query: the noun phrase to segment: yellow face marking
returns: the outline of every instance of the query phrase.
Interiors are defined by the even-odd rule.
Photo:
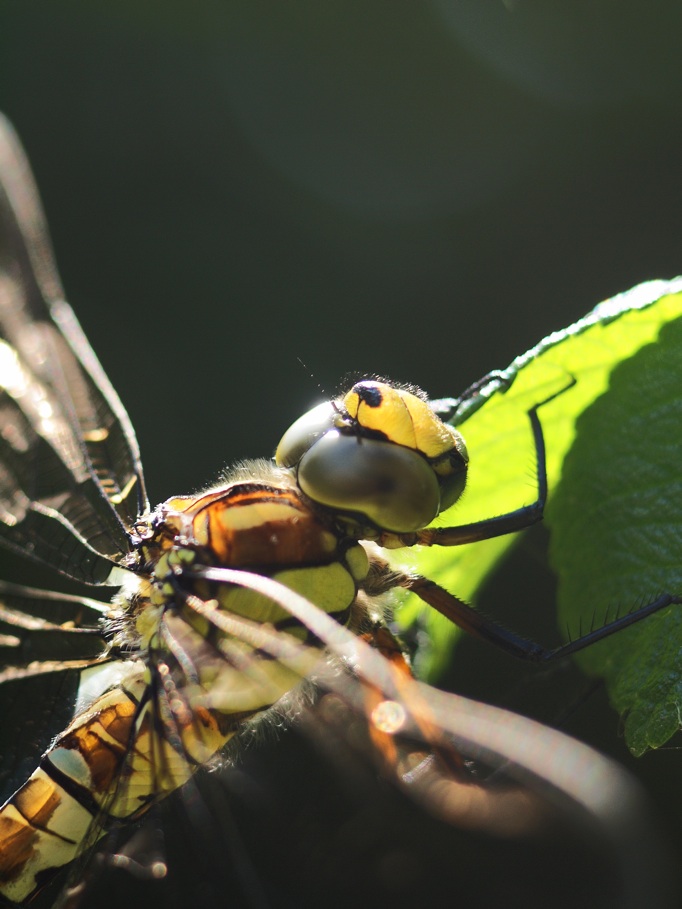
[[[424,454],[429,459],[436,458],[455,447],[459,437],[455,430],[442,422],[427,403],[409,392],[378,382],[363,382],[362,386],[370,386],[376,393],[376,407],[368,403],[353,389],[344,397],[344,404],[350,416],[366,429],[383,433],[388,440]]]
[[[417,449],[417,440],[410,412],[399,390],[382,383],[363,383],[363,385],[371,386],[376,393],[377,406],[370,405],[355,391],[349,392],[343,400],[350,416],[355,419],[363,428],[383,433],[391,441],[412,449]]]

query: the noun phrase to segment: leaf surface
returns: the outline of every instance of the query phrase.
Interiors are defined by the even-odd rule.
[[[615,616],[653,599],[663,591],[682,591],[679,551],[680,528],[676,521],[680,489],[682,342],[682,279],[646,283],[603,303],[577,323],[544,339],[481,387],[480,392],[460,406],[453,420],[465,437],[470,457],[469,481],[463,499],[437,519],[440,526],[460,525],[504,513],[534,500],[537,495],[537,467],[528,410],[561,391],[539,410],[546,445],[549,494],[546,521],[552,533],[551,560],[559,576],[559,627],[573,638]],[[580,663],[591,673],[605,674],[616,709],[629,713],[626,726],[627,742],[636,753],[660,744],[679,726],[680,679],[675,667],[681,663],[668,624],[679,630],[682,608],[674,607],[583,652]],[[518,538],[516,534],[458,547],[435,547],[406,554],[402,563],[433,579],[466,601],[473,601],[484,580]],[[420,618],[435,643],[422,670],[435,677],[448,661],[459,630],[410,595],[399,611],[398,620],[405,628]]]

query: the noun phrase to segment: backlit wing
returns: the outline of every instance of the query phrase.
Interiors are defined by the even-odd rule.
[[[0,118],[0,426],[0,545],[42,562],[75,579],[90,584],[105,584],[115,563],[129,550],[129,531],[137,515],[147,506],[138,446],[126,413],[63,296],[38,195],[27,163],[10,124]]]
[[[100,619],[107,607],[95,601],[80,597],[43,591],[0,582],[0,754],[0,801],[4,801],[27,779],[54,736],[68,725],[74,714],[82,670],[101,661],[104,647]]]

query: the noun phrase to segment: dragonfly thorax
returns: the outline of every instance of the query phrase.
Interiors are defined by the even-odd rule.
[[[192,576],[192,566],[246,569],[266,574],[315,603],[342,624],[346,624],[358,589],[367,575],[369,564],[365,548],[353,537],[348,535],[328,513],[308,501],[295,485],[290,471],[259,465],[262,479],[254,480],[254,469],[252,465],[239,470],[222,485],[195,496],[175,497],[158,506],[149,518],[150,534],[142,548],[150,576],[150,607],[165,605],[176,609],[183,606],[184,598],[192,595],[213,600],[226,612],[304,636],[305,632],[280,605],[248,588],[225,584],[210,584]]]

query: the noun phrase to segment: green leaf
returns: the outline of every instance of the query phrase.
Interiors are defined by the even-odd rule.
[[[634,500],[626,505],[628,522],[620,527],[621,537],[627,536],[631,560],[657,520],[660,497],[674,486],[670,476],[678,464],[679,432],[664,446],[648,424],[655,422],[649,391],[629,400],[626,388],[613,398],[615,422],[623,424],[623,412],[638,413],[638,423],[628,434],[629,446],[610,444],[615,435],[604,416],[620,383],[619,374],[629,366],[642,383],[642,369],[657,387],[665,370],[672,391],[682,368],[663,357],[662,329],[682,316],[682,279],[646,283],[599,306],[581,321],[544,339],[481,389],[481,393],[461,407],[454,421],[464,434],[470,456],[469,482],[463,499],[437,519],[440,526],[458,525],[501,514],[533,501],[537,496],[535,456],[528,410],[558,392],[562,392],[539,410],[546,446],[549,490],[548,523],[552,532],[552,558],[561,580],[562,629],[568,620],[572,637],[577,636],[580,621],[577,610],[583,610],[582,629],[601,623],[607,608],[619,602],[624,612],[651,599],[680,579],[664,573],[658,564],[629,584],[605,570],[603,551],[615,544],[597,531],[602,524],[593,517],[607,507],[600,482],[591,483],[596,459],[607,474],[622,475]],[[425,549],[406,557],[409,565],[466,600],[473,600],[483,581],[517,539],[518,534],[459,547]],[[433,678],[447,663],[458,632],[445,619],[425,609],[415,597],[407,597],[398,619],[406,627],[420,617],[435,642],[427,664],[419,668]],[[649,685],[654,696],[679,684],[679,680],[645,679],[643,669],[626,683],[626,671],[608,682],[617,708],[630,711],[628,737],[634,749],[638,712],[651,719],[651,711],[641,694],[642,684]],[[638,497],[643,469],[640,462],[637,475],[626,480],[626,468],[616,465],[617,448],[628,453],[640,446],[642,461],[652,449],[656,450],[644,473],[661,486],[656,504]],[[600,672],[611,647],[633,647],[642,627],[638,627],[590,649],[583,662],[591,672]],[[647,733],[647,742],[660,744],[679,720],[669,700],[661,703],[655,731]],[[677,533],[667,512],[668,538]],[[660,458],[669,466],[667,472],[659,472]],[[668,511],[677,498],[669,494]],[[591,421],[587,415],[593,410],[599,414]],[[635,365],[648,356],[645,367]]]
[[[605,624],[607,606],[610,618],[654,599],[658,594],[682,592],[682,560],[680,556],[682,481],[680,466],[682,452],[682,319],[663,327],[658,340],[618,366],[612,373],[608,392],[583,413],[576,424],[576,440],[565,460],[561,482],[556,490],[548,514],[552,527],[551,559],[559,575],[559,617],[573,630]],[[675,605],[579,654],[579,662],[587,671],[605,676],[613,705],[626,716],[624,730],[627,743],[635,755],[664,744],[679,728],[682,699],[682,607]]]

